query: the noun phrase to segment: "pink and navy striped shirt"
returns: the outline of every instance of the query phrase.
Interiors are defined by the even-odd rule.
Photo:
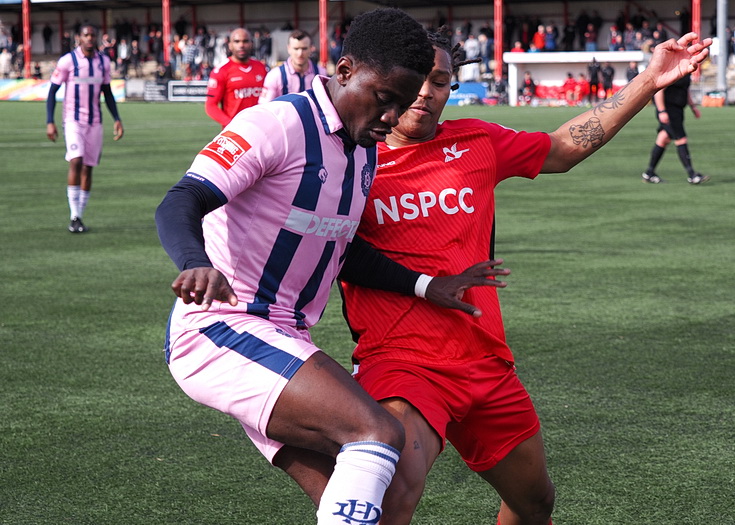
[[[76,121],[89,124],[102,123],[102,115],[100,103],[101,86],[111,82],[110,58],[96,51],[92,58],[86,57],[79,46],[72,51],[62,56],[59,60],[51,78],[53,84],[66,86],[63,105],[63,121]]]
[[[341,121],[326,92],[324,77],[317,77],[310,91],[287,95],[275,101],[245,109],[197,155],[186,176],[204,184],[218,196],[223,205],[204,216],[203,225],[206,252],[213,265],[228,279],[240,302],[235,308],[226,303],[214,303],[209,313],[202,313],[200,305],[190,304],[184,315],[205,316],[221,311],[244,311],[288,326],[309,327],[315,324],[323,313],[329,294],[357,228],[376,169],[376,148],[357,147],[347,137]]]

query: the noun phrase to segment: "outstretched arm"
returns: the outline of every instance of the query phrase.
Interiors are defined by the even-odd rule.
[[[648,67],[612,97],[602,102],[590,110],[572,119],[550,134],[551,142],[551,149],[541,169],[542,173],[566,172],[611,140],[650,100],[655,93],[696,70],[708,55],[708,48],[713,41],[709,38],[697,43],[697,33],[688,33],[676,41],[672,39],[656,46]]]

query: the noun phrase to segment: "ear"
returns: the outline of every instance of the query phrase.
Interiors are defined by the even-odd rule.
[[[347,56],[342,56],[338,61],[335,67],[335,77],[340,85],[344,86],[352,75],[355,65],[351,57]]]

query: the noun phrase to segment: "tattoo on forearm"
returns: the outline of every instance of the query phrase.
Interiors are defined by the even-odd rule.
[[[591,145],[593,148],[597,148],[603,144],[605,132],[599,119],[595,117],[591,117],[588,122],[582,125],[572,125],[569,130],[572,139],[575,145],[581,145],[585,148]]]
[[[606,110],[611,110],[616,109],[623,105],[625,98],[625,91],[628,85],[626,85],[617,92],[611,97],[605,100],[593,108],[593,114],[598,115],[596,114],[602,113]]]

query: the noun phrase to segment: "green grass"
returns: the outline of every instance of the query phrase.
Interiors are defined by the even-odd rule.
[[[551,475],[558,488],[554,524],[732,524],[735,499],[735,205],[735,108],[704,108],[702,120],[687,120],[693,162],[713,180],[700,188],[688,185],[673,148],[666,153],[658,172],[669,184],[645,185],[639,181],[655,135],[652,112],[646,109],[603,150],[567,174],[504,182],[497,191],[498,253],[513,272],[501,294],[508,338],[517,356],[519,372],[534,399],[543,424]],[[194,403],[181,392],[168,373],[160,349],[173,296],[168,287],[177,272],[158,244],[152,214],[166,190],[179,179],[194,155],[219,129],[197,104],[122,104],[125,139],[113,144],[110,129],[85,220],[92,230],[86,235],[68,234],[63,143],[45,140],[44,104],[0,102],[0,248],[1,258],[0,349],[0,524],[25,525],[89,524],[295,524],[315,522],[313,506],[287,477],[263,461],[234,420]],[[490,488],[469,471],[450,447],[433,469],[414,523],[430,525],[494,524],[498,501]],[[447,117],[478,116],[519,129],[552,131],[577,112],[566,108],[463,108],[448,108]],[[335,299],[314,334],[316,341],[347,366],[351,344]]]

